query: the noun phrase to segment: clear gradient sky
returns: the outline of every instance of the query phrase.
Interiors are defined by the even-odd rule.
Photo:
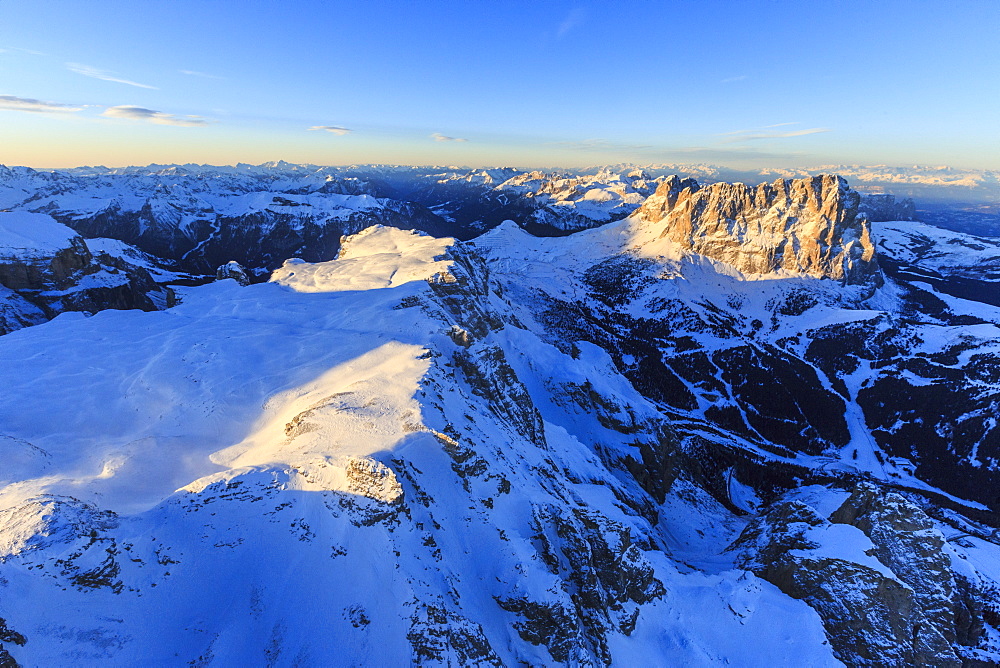
[[[42,167],[168,163],[257,163],[278,159],[319,164],[378,163],[536,166],[580,166],[605,163],[707,163],[737,167],[806,166],[836,163],[885,164],[944,164],[968,168],[1000,169],[1000,0],[839,0],[567,2],[468,0],[462,1],[0,0],[0,164]]]

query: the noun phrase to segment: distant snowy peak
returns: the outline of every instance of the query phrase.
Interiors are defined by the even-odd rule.
[[[923,267],[949,273],[967,273],[981,277],[984,268],[991,267],[992,273],[998,273],[996,267],[1000,266],[1000,240],[974,236],[946,230],[914,221],[886,221],[875,224],[874,231],[881,252],[901,261],[918,264]]]
[[[416,204],[380,196],[390,189],[373,174],[346,175],[343,168],[297,167],[278,163],[251,169],[156,165],[120,170],[93,169],[46,173],[20,168],[0,170],[0,209],[48,214],[86,237],[112,237],[136,246],[146,252],[175,261],[191,271],[207,274],[232,258],[254,269],[273,269],[288,257],[299,256],[309,260],[329,259],[335,254],[340,235],[353,233],[374,224],[389,224],[447,235],[452,229],[439,217]]]
[[[796,179],[827,174],[835,174],[846,178],[858,192],[867,195],[889,194],[901,198],[915,198],[919,208],[955,205],[986,204],[995,213],[995,207],[1000,204],[1000,170],[964,169],[946,166],[906,165],[902,166],[841,164],[804,167],[741,169],[703,164],[668,163],[643,165],[621,164],[608,167],[592,167],[578,171],[591,173],[605,169],[625,172],[635,169],[642,169],[655,178],[675,174],[696,178],[700,183],[734,182],[738,181],[753,185],[770,182],[776,179]],[[887,217],[877,212],[871,220],[914,219],[915,211],[908,214]]]
[[[959,233],[912,221],[887,221],[874,224],[873,233],[885,272],[891,277],[911,282],[920,289],[930,288],[949,296],[1000,307],[1000,240]]]
[[[498,168],[494,169],[477,169],[462,173],[451,172],[438,175],[437,182],[443,184],[457,182],[464,182],[471,185],[490,186],[495,186],[519,175],[522,174],[519,170],[512,168]]]
[[[623,171],[605,168],[594,174],[547,173],[539,171],[521,173],[499,185],[497,190],[516,194],[531,201],[536,209],[533,215],[534,223],[566,231],[584,229],[625,217],[637,209],[647,197],[653,193],[662,181],[662,177],[654,179],[641,169]]]
[[[625,219],[646,204],[645,220],[664,218],[653,196],[662,183],[673,183],[666,190],[682,189],[688,175],[742,197],[774,187],[753,185],[776,176],[813,179],[822,175],[814,169],[740,171],[703,165],[618,165],[579,169],[527,171],[509,167],[491,168],[373,165],[333,166],[299,165],[278,161],[259,165],[214,166],[190,164],[116,168],[89,167],[52,171],[0,167],[0,210],[49,214],[86,238],[114,238],[172,262],[185,271],[209,276],[231,259],[263,277],[291,256],[314,262],[334,258],[341,238],[377,224],[469,240],[509,219],[536,236],[561,236]],[[742,271],[761,274],[773,269],[864,282],[869,272],[863,228],[849,251],[807,242],[810,248],[795,248],[800,235],[821,234],[820,230],[770,228],[772,221],[761,226],[762,233],[725,229],[733,244],[748,238],[761,245],[722,251],[718,243],[701,246],[707,256],[731,262]],[[890,195],[938,196],[961,200],[995,192],[1000,202],[1000,184],[994,173],[945,169],[838,166],[823,174],[845,174],[861,183],[855,188],[864,194],[856,214],[871,221],[912,219],[918,216],[913,202]],[[693,237],[678,242],[700,254]],[[695,186],[700,202],[714,191]],[[761,248],[767,250],[761,262],[748,257]],[[775,209],[774,216],[795,216]],[[749,185],[720,185],[731,180]],[[835,236],[850,230],[837,228]]]
[[[719,183],[701,187],[692,180],[672,177],[663,182],[635,214],[636,220],[659,227],[662,236],[693,252],[724,262],[747,274],[765,274],[780,271],[839,280],[847,284],[876,284],[880,279],[867,221],[857,215],[861,195],[851,190],[843,178],[826,175],[793,180],[779,180],[754,187],[739,183]]]
[[[843,175],[859,183],[892,183],[925,186],[946,186],[969,189],[1000,186],[1000,173],[988,170],[959,169],[947,166],[896,166],[878,165],[874,166],[852,165],[825,165],[816,169]]]

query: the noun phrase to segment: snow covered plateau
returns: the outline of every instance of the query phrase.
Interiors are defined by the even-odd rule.
[[[914,221],[912,202],[862,196],[837,175],[809,174],[746,185],[627,167],[565,173],[377,167],[322,168],[279,164],[222,168],[179,166],[53,172],[0,168],[0,558],[0,666],[439,666],[990,666],[1000,661],[1000,242]]]

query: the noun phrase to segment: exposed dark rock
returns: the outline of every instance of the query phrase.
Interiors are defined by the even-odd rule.
[[[567,509],[552,505],[535,507],[536,545],[549,570],[567,583],[566,597],[545,602],[522,598],[497,598],[500,607],[521,617],[514,625],[521,637],[532,644],[545,645],[554,661],[579,665],[607,665],[612,661],[606,638],[609,633],[618,633],[635,623],[633,603],[641,604],[663,596],[666,591],[639,549],[633,544],[629,530],[585,509]]]
[[[955,601],[957,588],[951,570],[951,558],[944,550],[945,538],[921,509],[898,494],[882,492],[872,484],[861,484],[840,508],[829,517],[830,521],[850,524],[862,530],[874,543],[874,556],[914,591],[915,602],[921,609],[929,627],[922,629],[915,652],[915,660],[928,665],[942,665],[951,660],[951,647],[956,641]],[[974,644],[979,640],[966,632],[967,644]]]
[[[541,446],[545,445],[544,427],[541,417],[532,402],[529,393],[508,363],[502,349],[496,346],[456,351],[453,357],[455,364],[460,370],[474,393],[486,399],[491,409],[513,429],[528,440]]]
[[[236,261],[229,261],[226,264],[219,266],[216,272],[216,280],[233,279],[241,286],[245,286],[251,284],[251,279],[249,274],[245,268]]]
[[[150,311],[166,307],[172,301],[173,291],[157,284],[146,269],[103,253],[93,255],[82,237],[69,235],[63,248],[45,248],[25,253],[14,249],[0,252],[0,334],[45,321],[65,311],[79,311],[91,314],[106,309],[140,309]]]
[[[902,220],[909,221],[916,220],[916,211],[914,201],[909,198],[897,199],[893,194],[862,194],[858,214],[872,222]]]
[[[854,546],[853,538],[829,531],[831,524],[806,505],[795,500],[776,504],[766,515],[751,523],[731,548],[741,552],[740,564],[778,587],[788,595],[804,600],[820,614],[836,655],[850,666],[895,666],[928,665],[957,667],[963,665],[935,623],[940,610],[935,606],[929,612],[921,607],[919,595],[870,554]],[[836,545],[846,541],[847,550]],[[848,557],[853,549],[856,557]]]
[[[441,605],[421,603],[411,617],[411,627],[406,636],[413,648],[413,665],[450,665],[503,666],[503,663],[491,646],[488,639],[479,625],[456,613],[448,610]]]

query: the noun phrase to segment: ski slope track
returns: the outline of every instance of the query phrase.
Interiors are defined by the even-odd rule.
[[[995,416],[1000,395],[1000,308],[989,299],[996,276],[962,268],[995,264],[994,243],[905,221],[870,223],[859,211],[859,197],[839,178],[820,175],[752,187],[608,172],[594,195],[591,183],[483,170],[465,178],[476,189],[522,188],[547,204],[466,241],[388,225],[364,227],[337,241],[335,259],[280,258],[267,281],[244,285],[230,279],[182,288],[170,308],[67,313],[0,338],[0,665],[328,666],[403,665],[965,666],[1000,663],[1000,444]],[[321,193],[329,179],[285,165],[267,170],[242,166],[220,177],[234,188],[248,176],[310,180],[312,191],[285,200],[318,209],[396,207],[370,194]],[[582,198],[593,225],[569,235],[541,237],[526,232],[556,206]],[[151,272],[165,272],[164,264],[123,242],[104,238],[90,248]],[[33,247],[46,258],[77,236],[37,213],[44,229]],[[274,208],[275,194],[243,193],[237,207]],[[30,200],[35,176],[8,172]],[[440,191],[451,177],[408,186]],[[377,187],[403,189],[387,172]]]

